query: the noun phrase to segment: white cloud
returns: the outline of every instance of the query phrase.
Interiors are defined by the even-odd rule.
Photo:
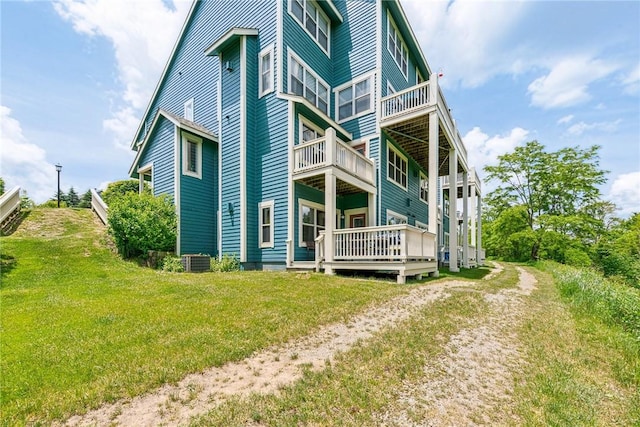
[[[568,107],[583,103],[591,99],[588,89],[590,84],[616,71],[619,66],[584,55],[563,58],[555,64],[547,75],[539,77],[528,86],[528,92],[531,96],[531,104],[545,109]]]
[[[557,124],[566,124],[572,121],[574,117],[574,115],[568,115],[561,118],[557,121]]]
[[[479,127],[475,127],[462,138],[469,154],[469,164],[474,165],[480,176],[482,176],[482,171],[485,165],[497,164],[497,157],[512,151],[519,145],[525,143],[529,132],[523,128],[517,127],[513,129],[506,135],[495,135],[491,137],[483,132]]]
[[[582,134],[587,131],[599,131],[608,133],[612,133],[618,130],[618,125],[623,121],[619,118],[618,120],[606,122],[602,122],[586,123],[582,121],[571,126],[567,130],[568,135],[577,136],[583,135]]]
[[[494,76],[501,74],[520,73],[529,66],[520,59],[518,50],[512,46],[506,48],[504,44],[512,42],[511,35],[522,19],[526,17],[526,11],[530,4],[526,2],[450,1],[435,1],[413,0],[402,3],[408,18],[423,49],[430,65],[435,72],[443,67],[445,76],[441,83],[446,86],[460,83],[466,87],[478,87]]]
[[[19,121],[11,116],[11,109],[0,105],[0,137],[2,144],[2,155],[0,159],[0,172],[5,182],[7,190],[14,187],[19,186],[28,192],[29,197],[38,203],[44,202],[56,193],[57,185],[57,178],[54,164],[50,163],[46,160],[46,151],[36,144],[30,143],[24,135]]]
[[[610,191],[609,198],[617,207],[620,216],[627,217],[634,213],[640,212],[640,171],[619,175],[613,183]]]
[[[624,93],[631,95],[634,95],[640,93],[640,62],[622,79],[622,83],[624,87]]]
[[[174,8],[169,8],[164,0],[138,0],[134,1],[116,0],[60,0],[53,5],[59,15],[70,22],[78,33],[93,37],[104,37],[113,45],[119,81],[123,87],[122,92],[117,94],[117,98],[112,116],[103,122],[104,129],[113,132],[115,145],[128,147],[138,124],[139,119],[150,98],[183,23],[190,5],[189,1],[174,1]]]

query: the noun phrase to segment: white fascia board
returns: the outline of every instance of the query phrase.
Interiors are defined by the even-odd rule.
[[[404,22],[403,23],[406,27],[414,44],[417,48],[419,54],[426,67],[428,74],[431,75],[431,69],[425,57],[420,44],[408,20],[401,3],[399,0],[397,0],[398,8],[400,12]]]
[[[236,38],[244,36],[258,36],[258,29],[252,28],[233,27],[217,40],[208,48],[204,51],[206,56],[218,56],[221,50],[223,50],[224,46]]]
[[[341,125],[336,122],[327,115],[320,110],[309,102],[306,98],[295,95],[283,93],[278,95],[278,97],[286,100],[296,102],[304,105],[326,121],[338,132],[345,136],[350,140],[354,139],[353,138],[352,134],[344,129]]]

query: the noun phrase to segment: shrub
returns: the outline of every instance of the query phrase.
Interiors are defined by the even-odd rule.
[[[141,195],[131,192],[113,200],[109,208],[108,216],[109,232],[113,238],[119,253],[125,258],[129,258],[141,255],[146,255],[149,250],[168,251],[174,251],[177,235],[177,220],[174,206],[170,198],[165,195],[157,197],[147,193]]]
[[[38,206],[38,207],[45,208],[57,208],[58,204],[57,200],[49,200],[39,205]],[[66,201],[61,200],[60,202],[60,206],[61,208],[65,208],[68,206],[67,205]]]
[[[167,256],[162,261],[162,270],[166,272],[184,272],[184,267],[181,258],[177,257]]]
[[[133,193],[138,194],[139,192],[139,181],[137,180],[130,179],[126,180],[116,181],[109,184],[105,190],[101,193],[101,197],[104,202],[110,207],[115,200],[120,198],[127,194]],[[143,193],[151,194],[150,188],[145,184]]]
[[[235,255],[224,254],[220,260],[213,258],[211,260],[211,271],[218,272],[227,272],[236,271],[240,270],[240,264]]]

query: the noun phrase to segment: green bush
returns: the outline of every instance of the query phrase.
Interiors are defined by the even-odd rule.
[[[115,200],[120,198],[127,194],[132,193],[139,194],[139,180],[128,179],[130,180],[125,180],[117,181],[110,183],[105,190],[101,193],[101,197],[105,204],[110,207]],[[150,188],[145,184],[143,193],[151,194]]]
[[[120,197],[113,199],[109,207],[108,216],[109,232],[113,238],[119,253],[125,258],[129,258],[147,254],[148,250],[167,251],[174,251],[177,235],[177,219],[174,206],[170,198],[165,195],[157,197],[147,193],[140,194],[129,192]]]
[[[166,272],[184,272],[184,267],[182,261],[180,257],[176,257],[166,256],[162,261],[162,270]]]
[[[240,270],[240,263],[234,255],[224,254],[220,260],[213,258],[211,260],[211,271],[218,272],[227,272],[236,271]]]
[[[49,200],[39,205],[38,206],[38,207],[45,208],[57,208],[58,204],[57,200]],[[65,208],[68,206],[67,205],[66,201],[61,200],[60,202],[60,206],[61,208]]]

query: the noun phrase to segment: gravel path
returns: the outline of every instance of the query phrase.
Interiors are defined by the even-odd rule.
[[[65,424],[69,426],[104,425],[146,426],[187,424],[191,417],[203,414],[220,404],[229,396],[247,395],[251,393],[274,393],[282,386],[290,384],[302,377],[302,366],[318,371],[333,361],[337,354],[348,350],[359,341],[368,339],[381,329],[405,320],[422,307],[436,300],[448,297],[453,289],[471,286],[474,282],[448,281],[415,288],[408,294],[371,309],[348,322],[324,326],[315,333],[284,345],[268,349],[242,361],[188,376],[175,385],[167,385],[145,395],[103,406],[84,415],[72,417]],[[484,296],[492,307],[489,320],[472,329],[462,331],[451,339],[443,357],[425,366],[425,381],[418,384],[406,384],[394,409],[379,416],[381,425],[467,425],[482,422],[468,417],[495,402],[509,397],[512,371],[519,366],[520,358],[512,326],[516,322],[520,300],[535,288],[535,277],[519,268],[519,287]],[[414,424],[409,414],[422,413],[429,424]],[[501,271],[502,267],[498,266],[494,273]]]

